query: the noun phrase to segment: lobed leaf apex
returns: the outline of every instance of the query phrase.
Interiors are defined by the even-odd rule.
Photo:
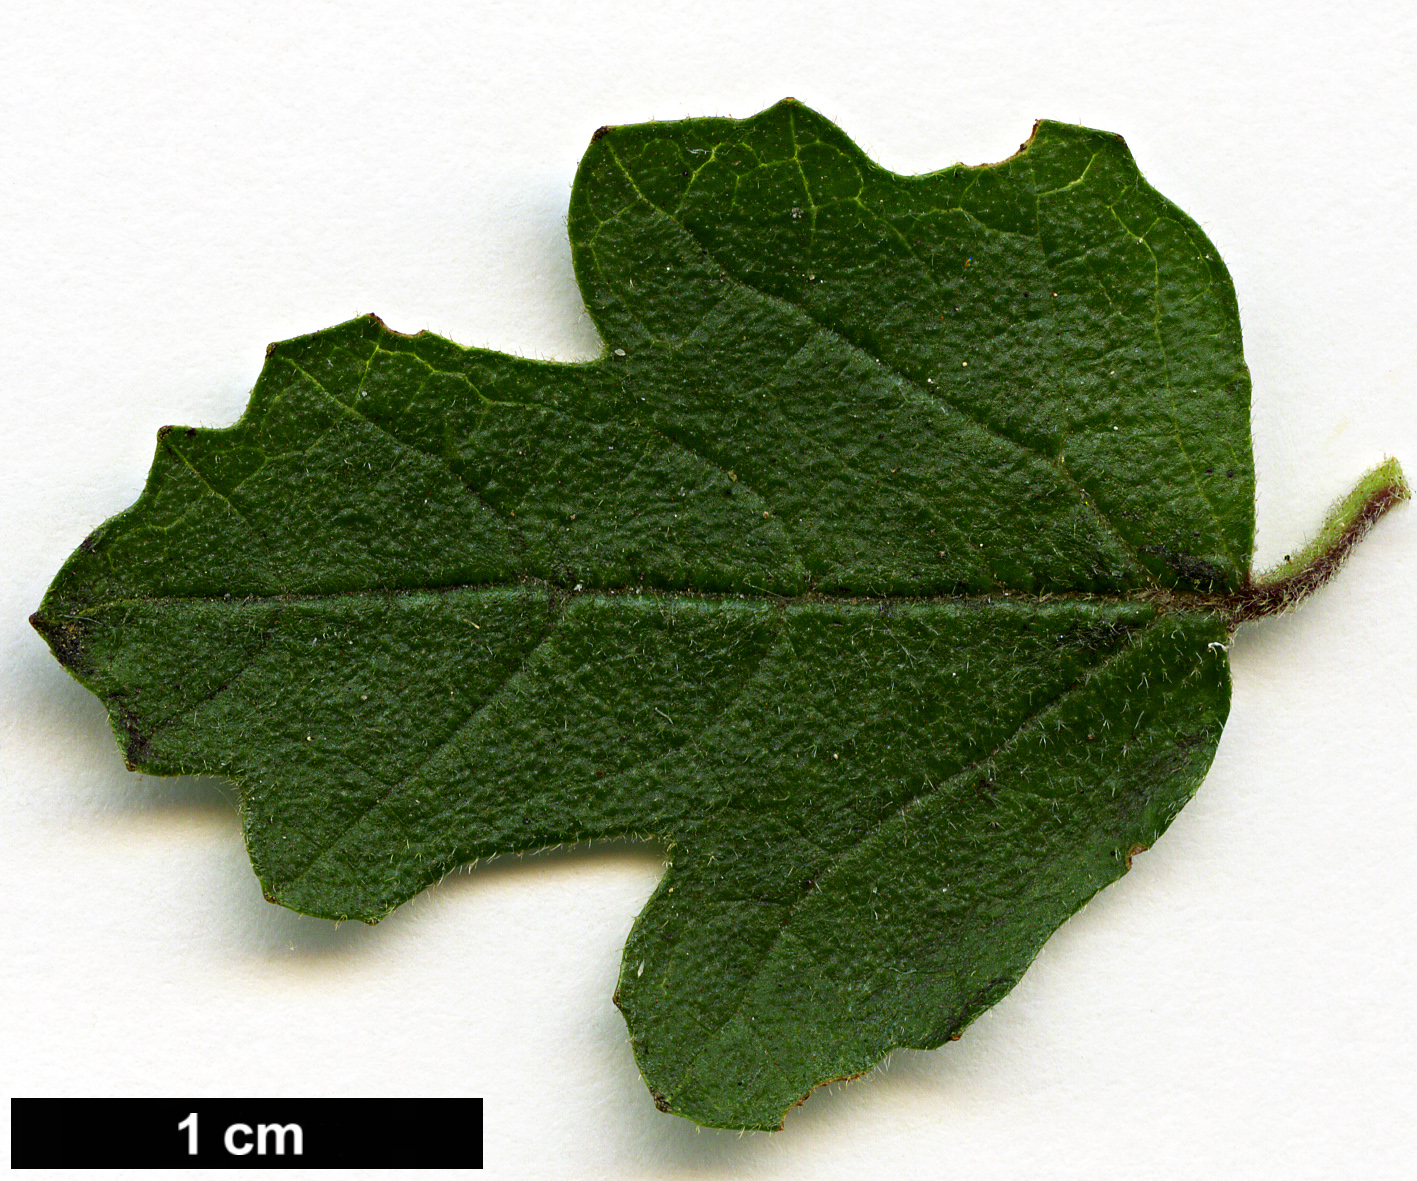
[[[728,117],[703,117],[648,123],[609,124],[598,127],[591,135],[589,143],[592,148],[604,139],[618,134],[639,135],[649,128],[666,129],[677,124],[726,124],[750,130],[768,126],[785,117],[812,124],[821,139],[851,156],[857,164],[879,174],[896,178],[908,178],[914,175],[931,176],[956,169],[975,171],[999,168],[1025,155],[1033,148],[1051,140],[1092,141],[1116,146],[1134,169],[1135,162],[1123,136],[1118,133],[1046,118],[1035,119],[1028,136],[1013,153],[999,160],[970,165],[963,162],[921,174],[898,173],[877,163],[831,119],[800,100],[789,95],[754,115],[739,119]],[[594,161],[589,147],[578,171],[585,172]]]

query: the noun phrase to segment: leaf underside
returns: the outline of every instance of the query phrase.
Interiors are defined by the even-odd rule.
[[[905,178],[876,167],[835,126],[790,99],[753,118],[604,128],[591,143],[573,189],[569,224],[576,277],[607,349],[591,364],[549,364],[392,332],[371,316],[273,347],[242,420],[224,430],[164,428],[142,498],[87,539],[57,577],[34,620],[66,667],[104,700],[130,766],[155,774],[220,773],[240,783],[248,849],[268,897],[308,914],[374,921],[458,865],[485,856],[630,833],[666,841],[672,865],[629,936],[617,992],[642,1073],[661,1107],[714,1127],[772,1128],[817,1085],[866,1071],[894,1046],[937,1047],[1008,991],[1052,930],[1156,840],[1205,775],[1228,711],[1227,619],[1212,604],[1247,587],[1254,521],[1248,385],[1230,279],[1200,228],[1145,183],[1117,136],[1048,122],[1007,162]]]

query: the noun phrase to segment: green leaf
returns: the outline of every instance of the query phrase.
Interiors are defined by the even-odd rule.
[[[1248,380],[1229,275],[1198,226],[1146,184],[1118,136],[1048,122],[1007,162],[904,178],[877,167],[833,125],[790,99],[755,117],[601,129],[573,186],[569,226],[576,274],[606,350],[593,364],[548,364],[393,332],[372,316],[274,346],[241,421],[224,430],[164,428],[143,496],[87,539],[58,575],[34,621],[61,661],[105,702],[130,767],[155,774],[220,773],[240,783],[250,856],[268,898],[308,914],[375,921],[456,866],[485,856],[630,833],[665,841],[673,864],[629,936],[617,993],[644,1077],[660,1106],[706,1125],[771,1129],[818,1085],[866,1071],[894,1046],[937,1047],[1007,993],[1052,931],[1158,838],[1204,777],[1229,709],[1228,639],[1237,622],[1281,608],[1314,588],[1406,486],[1393,463],[1363,484],[1313,550],[1268,581],[1252,581],[1253,492]]]

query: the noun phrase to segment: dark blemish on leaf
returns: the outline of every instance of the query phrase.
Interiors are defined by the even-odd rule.
[[[967,1009],[976,1011],[991,1007],[1006,994],[1013,985],[1016,978],[1007,974],[1000,974],[981,987],[969,1000],[966,1005]]]
[[[78,547],[80,551],[88,553],[93,550],[95,542],[95,534],[90,534],[81,541]],[[31,616],[31,622],[34,622],[34,616]]]
[[[1183,771],[1191,765],[1196,751],[1207,752],[1213,748],[1216,736],[1205,728],[1175,737],[1170,745],[1153,754],[1147,762],[1147,774],[1158,781],[1168,779]]]
[[[157,430],[157,440],[160,442],[165,439],[168,434],[177,428],[171,425],[164,425]]]
[[[192,428],[188,427],[185,434],[188,439],[194,438],[197,432],[196,428]]]
[[[88,629],[80,620],[72,619],[62,621],[49,619],[37,612],[29,616],[29,622],[50,646],[55,656],[65,668],[80,676],[88,675],[94,671],[85,648]]]
[[[125,705],[117,704],[116,711],[125,736],[125,763],[129,770],[138,770],[142,765],[152,763],[151,735],[144,733],[141,722],[137,714]]]
[[[1106,651],[1127,640],[1136,629],[1137,625],[1105,621],[1098,621],[1090,623],[1079,623],[1060,634],[1055,643],[1056,648],[1083,648],[1097,652]]]
[[[1207,559],[1187,554],[1172,554],[1164,556],[1166,563],[1180,578],[1196,586],[1209,590],[1226,582],[1226,575],[1223,569]]]
[[[1134,844],[1130,848],[1125,856],[1125,867],[1127,871],[1131,870],[1134,856],[1149,850],[1150,846],[1139,844]]]
[[[609,133],[614,129],[614,125],[603,125],[595,130],[592,134],[590,141],[593,144]]]
[[[1162,544],[1138,546],[1138,552],[1160,556],[1164,562],[1181,581],[1210,592],[1217,586],[1223,586],[1227,580],[1226,572],[1212,561],[1197,555],[1175,553],[1169,546]]]

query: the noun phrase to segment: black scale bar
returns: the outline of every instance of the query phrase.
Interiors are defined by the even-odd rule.
[[[11,1100],[11,1167],[36,1169],[175,1168],[483,1168],[483,1099],[223,1099],[219,1100],[15,1098]]]

